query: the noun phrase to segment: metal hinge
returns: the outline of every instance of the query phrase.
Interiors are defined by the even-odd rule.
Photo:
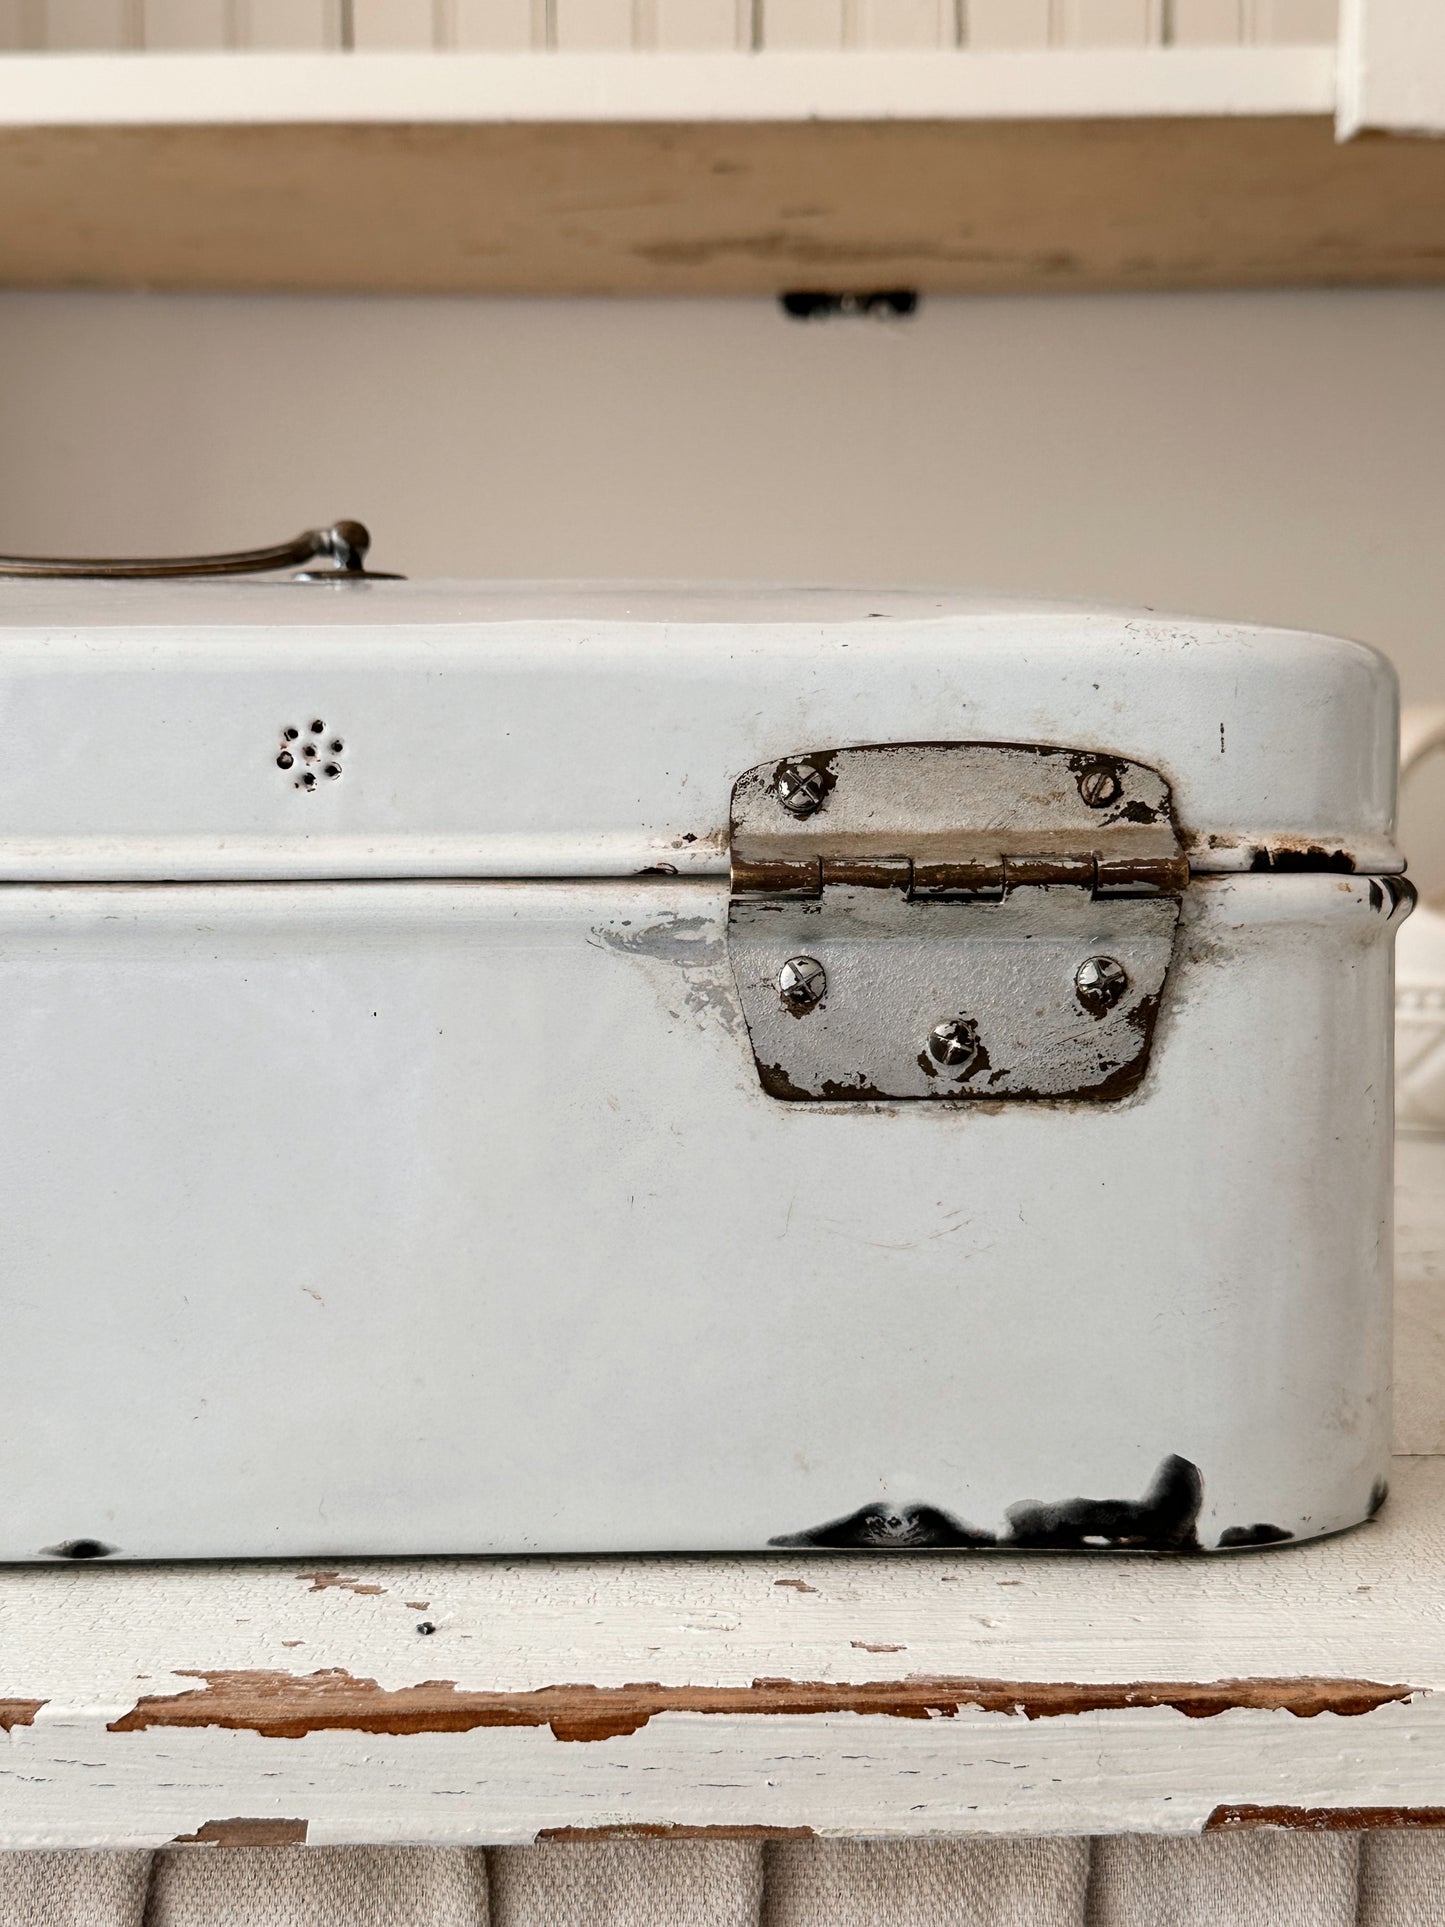
[[[771,1096],[792,1100],[1119,1098],[1143,1080],[1188,875],[1165,778],[1144,764],[1097,752],[1037,745],[952,743],[868,746],[794,755],[749,771],[734,785],[729,948],[761,1081]]]

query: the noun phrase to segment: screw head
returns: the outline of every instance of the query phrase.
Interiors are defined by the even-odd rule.
[[[809,761],[784,764],[775,781],[775,792],[781,804],[790,814],[800,817],[810,816],[822,807],[830,787],[827,773]]]
[[[1103,765],[1096,765],[1083,770],[1078,777],[1078,786],[1081,797],[1088,808],[1095,809],[1104,808],[1116,802],[1122,793],[1122,782],[1115,771]]]
[[[929,1033],[927,1048],[930,1056],[941,1065],[961,1073],[974,1063],[980,1055],[981,1043],[976,1024],[965,1016],[940,1022]]]
[[[807,956],[797,956],[790,959],[783,965],[778,978],[778,989],[784,1004],[796,1014],[811,1010],[820,1002],[826,991],[827,981],[826,971],[820,961]]]
[[[1104,955],[1085,959],[1075,974],[1075,990],[1079,1003],[1094,1016],[1102,1015],[1117,1004],[1129,986],[1128,971],[1115,959]]]

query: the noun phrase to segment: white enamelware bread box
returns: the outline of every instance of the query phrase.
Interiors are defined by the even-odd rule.
[[[336,575],[283,580],[0,581],[1,1276],[7,1375],[0,1427],[0,1555],[3,1559],[966,1547],[1209,1550],[1308,1539],[1362,1522],[1382,1500],[1389,1439],[1391,944],[1410,901],[1393,840],[1397,714],[1392,669],[1360,644],[1240,624],[914,591],[390,581],[366,574],[357,531]]]

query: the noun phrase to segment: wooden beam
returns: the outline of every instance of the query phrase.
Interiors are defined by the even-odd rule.
[[[1337,146],[1325,117],[1234,120],[705,124],[15,127],[0,129],[0,286],[583,293],[770,293],[789,288],[853,291],[903,286],[941,292],[1197,288],[1430,282],[1445,278],[1445,144],[1373,140]]]

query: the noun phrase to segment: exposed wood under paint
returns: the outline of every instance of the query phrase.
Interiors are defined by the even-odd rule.
[[[203,1674],[203,1688],[141,1698],[131,1711],[107,1727],[114,1734],[158,1728],[201,1728],[253,1732],[265,1738],[299,1739],[316,1732],[340,1731],[392,1736],[468,1732],[487,1727],[546,1727],[558,1741],[596,1742],[634,1734],[658,1716],[675,1713],[741,1718],[835,1714],[923,1720],[953,1717],[968,1708],[1033,1720],[1128,1709],[1165,1708],[1194,1720],[1244,1709],[1287,1712],[1299,1718],[1359,1716],[1412,1697],[1411,1687],[1340,1678],[1230,1679],[1206,1682],[1153,1681],[1094,1683],[907,1677],[898,1680],[824,1681],[760,1678],[739,1686],[664,1686],[656,1682],[607,1687],[573,1683],[519,1692],[458,1690],[454,1681],[429,1680],[414,1687],[387,1689],[337,1668],[303,1676],[288,1671]]]
[[[1445,1807],[1358,1807],[1222,1806],[1210,1815],[1204,1831],[1229,1831],[1263,1828],[1332,1832],[1415,1830],[1434,1830],[1445,1826]]]
[[[1411,283],[1445,278],[1445,143],[1370,138],[1339,147],[1326,117],[684,124],[3,127],[0,138],[0,286],[578,293],[775,293],[783,289],[989,291]]]
[[[270,1847],[305,1844],[307,1837],[307,1824],[304,1820],[235,1818],[208,1822],[190,1834],[178,1835],[171,1844],[225,1847]]]

